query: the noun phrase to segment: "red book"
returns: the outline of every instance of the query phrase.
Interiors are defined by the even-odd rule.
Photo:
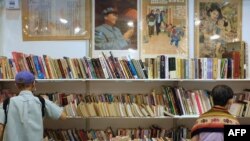
[[[195,92],[195,97],[198,108],[199,112],[199,114],[202,114],[203,112],[201,100],[198,92]]]
[[[234,79],[238,79],[241,77],[241,73],[240,62],[241,64],[240,60],[241,62],[240,57],[240,52],[238,51],[234,51],[230,52],[230,55],[233,60],[233,77]]]
[[[13,61],[14,61],[16,68],[17,72],[19,72],[25,70],[29,70],[27,63],[25,58],[26,58],[25,54],[24,54],[20,52],[12,52]]]

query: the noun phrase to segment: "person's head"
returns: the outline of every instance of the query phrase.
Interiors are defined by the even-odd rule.
[[[222,18],[222,15],[220,7],[219,8],[218,4],[214,3],[212,3],[208,11],[207,10],[207,14],[212,20],[217,21],[217,20]]]
[[[17,73],[15,77],[15,81],[16,85],[19,90],[28,90],[32,91],[35,87],[35,78],[33,74],[31,72],[27,71],[21,71]]]
[[[118,14],[116,9],[112,7],[107,7],[109,8],[105,8],[102,13],[104,17],[105,23],[113,26],[114,25],[116,24],[118,18]]]
[[[156,13],[158,13],[159,15],[160,11],[159,9],[158,9],[156,9]]]
[[[215,86],[212,90],[211,96],[212,96],[215,107],[216,105],[218,106],[222,106],[228,109],[229,108],[233,101],[233,95],[234,95],[233,91],[229,86],[225,85],[219,85]]]
[[[229,24],[228,20],[224,17],[223,17],[217,21],[217,24],[219,28],[224,29],[229,25]]]

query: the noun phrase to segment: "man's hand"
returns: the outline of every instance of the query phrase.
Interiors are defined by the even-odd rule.
[[[134,29],[132,28],[128,30],[127,29],[127,33],[126,31],[123,36],[125,40],[131,40],[129,39],[133,36],[134,32]]]
[[[65,112],[63,111],[60,116],[59,118],[60,120],[64,120],[67,119],[67,116]]]
[[[4,140],[3,139],[4,127],[4,125],[0,123],[0,141]]]

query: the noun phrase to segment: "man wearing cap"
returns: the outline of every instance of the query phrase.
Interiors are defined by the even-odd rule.
[[[104,9],[102,13],[104,17],[104,24],[100,25],[101,26],[96,27],[95,32],[95,49],[98,50],[119,50],[128,49],[129,43],[130,43],[130,39],[133,35],[134,34],[134,30],[135,29],[131,28],[122,35],[121,30],[114,25],[116,24],[118,17],[117,12],[114,8],[110,7],[109,7],[105,9]]]
[[[43,130],[44,132],[43,123],[43,119],[41,110],[42,104],[38,97],[34,96],[32,92],[35,90],[35,78],[33,74],[28,71],[20,71],[15,77],[15,82],[18,89],[20,91],[18,95],[9,99],[9,104],[7,108],[7,116],[5,116],[5,112],[1,103],[0,106],[0,140],[7,141],[43,141]],[[64,110],[49,100],[45,99],[44,100],[45,112],[45,116],[55,119],[66,119],[66,114],[62,111]],[[7,119],[4,118],[7,117]]]

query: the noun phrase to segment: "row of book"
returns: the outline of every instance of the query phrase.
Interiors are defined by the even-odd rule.
[[[183,58],[164,55],[160,55],[155,58],[145,58],[145,62],[141,59],[137,60],[129,57],[131,56],[117,57],[113,56],[111,51],[109,55],[102,53],[96,58],[83,57],[81,58],[71,58],[67,57],[59,58],[52,58],[47,55],[39,56],[31,54],[25,54],[21,52],[12,52],[13,59],[2,56],[0,58],[0,79],[13,79],[16,73],[23,70],[29,70],[39,79],[224,79],[228,78],[235,79],[241,79],[246,78],[246,62],[242,60],[240,52],[235,51],[231,53],[226,53],[229,55],[223,55],[224,58]]]
[[[145,65],[147,69],[148,74],[148,78],[152,79],[157,78],[166,79],[170,78],[171,79],[229,79],[242,79],[246,78],[247,64],[248,63],[247,56],[247,45],[243,40],[238,42],[231,42],[226,44],[226,51],[222,53],[221,58],[185,58],[171,57],[164,55],[157,56],[156,58],[145,58]]]
[[[189,140],[186,138],[190,138],[189,132],[187,128],[182,126],[175,129],[171,129],[167,130],[168,129],[161,128],[155,125],[150,126],[152,127],[146,128],[140,128],[142,127],[136,128],[125,129],[123,128],[117,129],[117,133],[114,133],[111,127],[106,128],[108,129],[102,130],[97,130],[91,129],[87,131],[76,129],[63,129],[59,130],[45,129],[45,135],[48,140],[72,141],[85,141],[89,140],[98,141],[126,141],[124,140],[131,141],[131,140],[138,141],[151,141],[149,140],[156,141],[160,141],[158,140],[167,141],[179,141],[182,139],[184,140],[182,141]]]
[[[50,94],[50,97],[54,102],[63,100],[58,100],[58,98],[66,99],[66,103],[64,99],[63,104],[56,103],[64,106],[65,111],[69,117],[79,117],[77,116],[86,117],[156,117],[185,115],[199,115],[209,110],[213,105],[212,99],[208,91],[202,90],[185,90],[181,87],[168,87],[162,86],[163,93],[157,93],[153,90],[151,94],[110,94],[88,95],[84,96],[81,94],[68,94],[62,93]],[[235,101],[229,109],[230,113],[237,117],[250,117],[250,95],[249,91],[245,90],[241,93],[237,93],[234,97],[234,101]]]
[[[161,117],[165,116],[186,115],[199,115],[209,110],[213,105],[213,103],[209,91],[201,90],[184,90],[184,88],[180,87],[161,86],[162,92],[156,93],[155,89],[149,94],[107,94],[90,95],[66,93],[55,93],[39,94],[42,95],[46,95],[50,100],[63,107],[66,113],[70,117],[134,117]],[[230,113],[237,117],[250,117],[250,90],[246,88],[243,92],[235,94],[234,98],[234,102],[229,109]],[[2,103],[5,98],[17,95],[8,89],[2,89],[0,92],[0,103]]]
[[[81,116],[84,117],[161,117],[166,115],[170,116],[179,115],[198,115],[205,112],[211,108],[213,104],[210,96],[209,91],[201,90],[185,90],[181,87],[161,86],[162,91],[158,92],[154,90],[149,94],[108,94],[110,93],[94,95],[96,94],[82,96],[82,94],[69,94],[61,93],[49,94],[50,99],[59,104],[63,106],[68,116],[73,117]]]
[[[198,91],[190,93],[187,98],[183,97],[174,96],[174,94],[168,93],[167,95],[159,94],[155,96],[146,94],[144,95],[129,95],[127,94],[118,96],[108,95],[117,100],[102,102],[100,99],[96,101],[86,102],[81,102],[77,105],[74,103],[70,103],[64,107],[65,110],[68,116],[74,117],[78,116],[87,117],[161,117],[165,116],[184,115],[197,115],[201,114],[205,112],[211,108],[211,104],[210,100],[205,93],[204,93]],[[154,103],[155,98],[158,98],[156,103]],[[121,101],[118,100],[120,97]],[[124,99],[124,101],[121,100]]]
[[[82,58],[72,58],[66,57],[54,59],[47,55],[39,56],[31,54],[25,54],[21,52],[12,52],[13,59],[9,59],[6,57],[2,57],[2,65],[3,70],[1,73],[1,79],[12,79],[16,72],[23,70],[27,70],[32,71],[36,78],[43,79],[110,79],[114,78],[127,79],[136,79],[140,77],[142,80],[147,78],[145,69],[142,61],[140,60],[131,59],[129,56],[118,59],[118,57],[114,57],[110,51],[110,57],[103,53],[97,58],[90,58],[85,56]]]

